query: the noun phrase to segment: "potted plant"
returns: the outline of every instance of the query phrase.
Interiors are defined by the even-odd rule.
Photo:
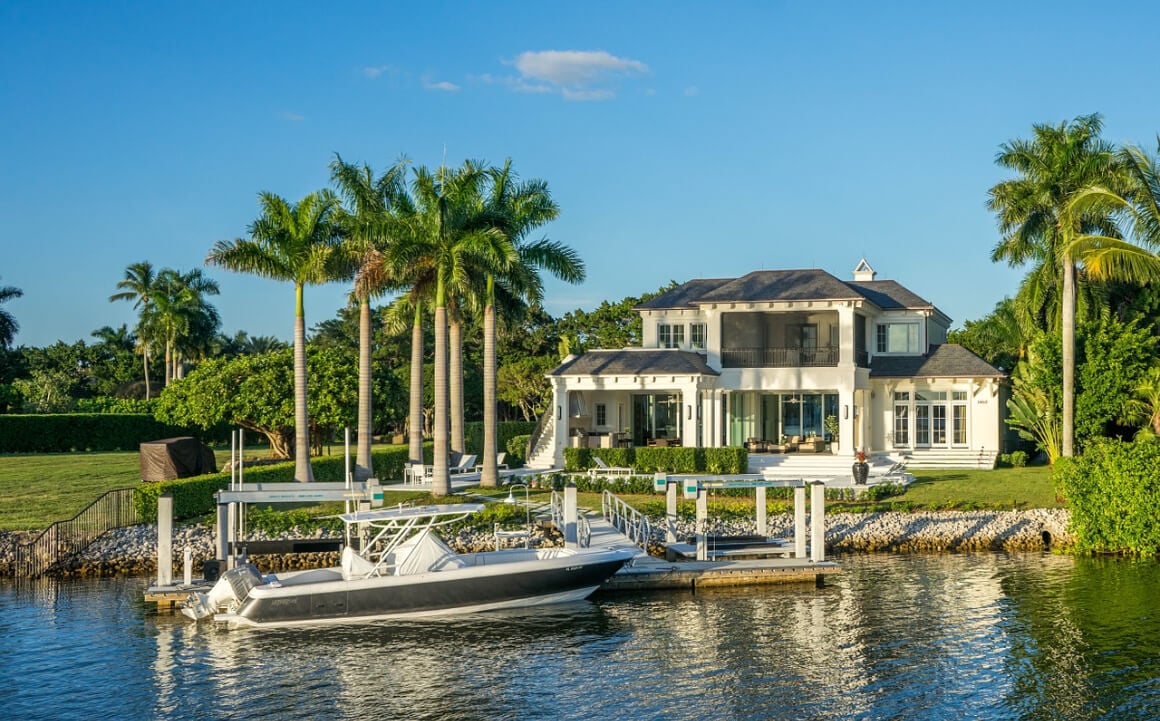
[[[836,415],[830,415],[825,418],[824,425],[825,431],[829,434],[832,452],[837,455],[840,451],[839,438],[839,422]]]
[[[865,485],[868,478],[869,465],[866,461],[866,454],[864,450],[860,449],[855,452],[855,462],[852,467],[853,480],[856,485]]]

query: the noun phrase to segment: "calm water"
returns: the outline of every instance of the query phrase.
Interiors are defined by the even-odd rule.
[[[1160,564],[1029,555],[875,556],[845,557],[843,574],[824,589],[784,588],[605,596],[589,602],[527,612],[342,628],[230,631],[187,623],[183,616],[152,612],[140,599],[146,581],[133,579],[24,583],[0,581],[0,718],[11,719],[835,719],[1148,719],[1160,717]]]

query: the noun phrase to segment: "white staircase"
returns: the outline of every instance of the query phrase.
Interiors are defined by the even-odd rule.
[[[532,442],[533,446],[525,462],[526,467],[536,469],[548,469],[558,465],[555,455],[555,418],[550,407],[541,418],[537,429],[540,435],[533,434]]]
[[[818,479],[852,479],[853,456],[827,454],[802,454],[790,453],[788,454],[749,454],[749,473],[758,473],[767,478]],[[869,475],[883,475],[900,459],[884,454],[872,454],[867,456],[867,462],[870,466]]]
[[[994,469],[997,460],[998,452],[992,450],[960,449],[919,449],[904,451],[897,454],[906,461],[908,469],[912,470],[917,469]]]

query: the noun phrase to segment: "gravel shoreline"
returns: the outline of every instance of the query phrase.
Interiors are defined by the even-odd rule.
[[[1035,509],[1022,511],[944,511],[908,513],[888,512],[859,514],[841,513],[826,516],[826,551],[946,552],[951,551],[1040,551],[1050,548],[1066,548],[1075,542],[1067,527],[1070,513],[1063,509]],[[79,576],[150,575],[156,572],[156,525],[140,525],[112,531],[99,539],[58,574]],[[200,575],[203,561],[214,557],[213,530],[202,526],[179,526],[174,533],[175,578],[181,577],[183,549],[188,545],[192,551],[195,575]],[[338,553],[301,553],[257,556],[251,559],[264,571],[274,571],[338,565]],[[492,549],[492,534],[463,531],[446,541],[457,553]],[[0,531],[0,575],[10,575],[15,543],[27,542],[35,534]],[[756,533],[755,521],[710,520],[708,532],[723,535],[748,535]],[[792,515],[770,516],[767,529],[770,536],[784,538],[792,537]],[[270,538],[264,534],[248,534],[247,541],[337,537],[322,531],[310,534],[287,534]],[[536,529],[532,543],[537,546],[559,545],[559,533]],[[653,552],[663,540],[663,520],[653,518]],[[677,523],[677,537],[687,537],[696,532],[692,520]]]

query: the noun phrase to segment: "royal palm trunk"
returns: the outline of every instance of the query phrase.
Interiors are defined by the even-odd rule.
[[[495,308],[489,295],[489,300],[484,313],[483,432],[482,467],[481,486],[493,487],[498,485],[497,465],[496,370],[495,336],[496,332]],[[489,275],[488,282],[490,291],[491,279]]]
[[[356,480],[365,480],[373,476],[371,453],[372,429],[372,358],[371,335],[371,315],[369,301],[366,297],[360,301],[359,376],[358,419],[356,464],[354,474]]]
[[[295,480],[299,482],[314,482],[309,455],[310,451],[308,427],[306,344],[303,296],[303,284],[296,284],[296,313],[294,331],[294,381],[295,415]]]
[[[434,447],[432,496],[446,496],[451,492],[448,465],[449,440],[448,435],[448,384],[447,313],[442,304],[437,304],[434,313],[435,326],[434,341],[434,425],[433,429]]]
[[[1075,279],[1076,271],[1074,262],[1069,258],[1064,263],[1062,310],[1062,366],[1063,407],[1061,453],[1062,457],[1073,457],[1074,419],[1075,323],[1076,289]]]
[[[421,304],[416,303],[412,333],[410,389],[409,428],[409,459],[416,463],[422,463],[423,411],[423,334],[421,320]]]
[[[461,453],[465,453],[464,432],[464,425],[462,341],[462,326],[460,320],[452,320],[449,324],[449,369],[448,373],[449,391],[450,427],[451,431],[450,442],[451,450]]]

